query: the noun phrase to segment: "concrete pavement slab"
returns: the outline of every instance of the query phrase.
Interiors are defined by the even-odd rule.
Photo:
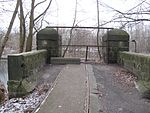
[[[94,74],[92,65],[88,64],[86,64],[86,70],[88,78],[89,86],[89,113],[99,113],[99,109],[100,105],[98,97],[97,93],[98,94],[99,93],[97,89],[97,85],[96,80]]]
[[[87,93],[87,79],[85,65],[81,64],[82,65],[66,65],[66,67],[62,70],[58,76],[59,76],[58,80],[56,85],[52,91],[49,95],[45,102],[41,106],[38,112],[39,113],[84,113],[85,105],[85,101]]]

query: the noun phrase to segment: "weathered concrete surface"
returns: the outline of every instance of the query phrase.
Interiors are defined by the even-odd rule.
[[[56,85],[46,100],[43,105],[42,104],[39,110],[38,113],[83,113],[85,108],[85,101],[87,93],[86,76],[85,65],[81,65],[83,64],[79,65],[68,65],[62,70],[58,76],[59,76],[57,80],[57,84]]]
[[[96,79],[95,78],[92,65],[87,64],[86,67],[86,71],[89,78],[88,80],[89,82],[89,87],[90,91],[89,94],[90,92],[89,105],[89,113],[99,113],[99,109],[100,105],[98,98],[98,97],[97,93],[98,95],[97,86]]]
[[[116,70],[120,69],[118,66],[114,65],[93,65],[94,74],[96,79],[98,91],[99,100],[100,104],[99,109],[99,113],[150,113],[150,104],[149,100],[148,100],[141,98],[140,94],[135,87],[133,83],[131,86],[124,86],[125,84],[124,85],[120,83],[119,79],[118,81],[118,76],[113,75],[118,71]]]
[[[27,52],[16,54],[12,54],[8,56],[8,74],[9,78],[8,85],[9,96],[12,97],[19,97],[25,95],[30,92],[34,90],[37,84],[37,83],[38,76],[37,75],[41,68],[46,65],[46,55],[47,51],[45,50],[36,50],[34,51]]]
[[[80,64],[80,58],[71,58],[57,57],[51,57],[51,64],[60,64],[58,65],[63,64]]]
[[[125,86],[118,81],[117,76],[114,75],[120,67],[116,65],[95,65],[91,66],[90,64],[82,64],[78,65],[66,65],[66,67],[61,71],[57,80],[57,84],[51,92],[46,100],[41,106],[38,112],[39,113],[86,113],[88,112],[84,112],[88,105],[89,111],[89,113],[150,113],[150,104],[149,100],[143,99],[133,84],[130,86]],[[87,102],[86,98],[87,99],[87,94],[89,97]]]
[[[41,69],[46,63],[46,57],[47,51],[45,50],[36,50],[28,52],[27,52],[16,54],[12,54],[8,55],[8,70],[9,80],[15,80],[19,81],[23,79],[28,79],[28,77],[33,75],[37,73],[39,69]]]

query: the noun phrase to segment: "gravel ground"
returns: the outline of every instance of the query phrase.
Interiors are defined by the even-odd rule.
[[[53,84],[57,77],[57,76],[60,72],[64,66],[65,65],[51,65],[44,67],[44,69],[39,72],[37,76],[41,77],[38,80],[38,84],[34,91],[28,95],[24,97],[20,98],[13,98],[3,103],[5,104],[1,105],[0,109],[0,113],[31,113],[36,110],[36,109],[44,99],[47,95],[48,91],[53,87]]]
[[[7,101],[2,105],[0,109],[0,113],[30,113],[42,102],[46,95],[48,89],[46,89],[42,88],[42,90],[38,90],[40,89],[34,91],[34,92],[23,98],[13,98]],[[48,88],[49,88],[48,84],[47,87]]]
[[[100,105],[99,108],[99,112],[102,113],[150,113],[150,101],[142,98],[141,97],[139,93],[135,87],[134,82],[137,79],[133,75],[126,70],[121,68],[116,65],[93,65],[93,69],[97,84],[97,89],[99,93],[98,93]]]

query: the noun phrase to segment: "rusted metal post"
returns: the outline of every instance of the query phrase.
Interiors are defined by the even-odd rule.
[[[109,30],[107,28],[107,43],[106,48],[107,46],[106,50],[107,48],[107,65],[109,62],[109,48],[110,50],[109,43]]]
[[[136,40],[132,40],[131,42],[133,42],[135,47],[134,53],[135,52],[137,52],[137,45]]]
[[[88,53],[88,46],[86,46],[86,56],[85,61],[87,61]]]

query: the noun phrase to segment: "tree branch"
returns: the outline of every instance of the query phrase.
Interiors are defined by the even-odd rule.
[[[8,29],[6,33],[3,41],[1,45],[0,46],[0,58],[1,58],[4,48],[9,38],[10,33],[14,22],[18,11],[20,0],[17,0],[16,6],[13,14],[9,25]]]
[[[50,0],[49,4],[48,5],[44,11],[37,17],[33,20],[35,21],[40,18],[40,17],[46,13],[50,6],[52,2],[52,0]]]
[[[99,57],[100,61],[101,59],[101,55],[99,45],[100,45],[99,42],[99,28],[97,31],[97,45]],[[98,0],[96,1],[97,3],[97,24],[98,28],[100,26],[100,22],[99,18],[100,20],[99,13],[99,1]]]
[[[72,36],[73,28],[71,28],[70,33],[70,35],[67,47],[66,48],[64,51],[64,52],[62,56],[63,57],[64,57],[69,47],[69,46],[71,43]],[[79,1],[76,0],[75,8],[74,17],[73,23],[72,27],[74,27],[76,22],[77,14],[77,2]]]

